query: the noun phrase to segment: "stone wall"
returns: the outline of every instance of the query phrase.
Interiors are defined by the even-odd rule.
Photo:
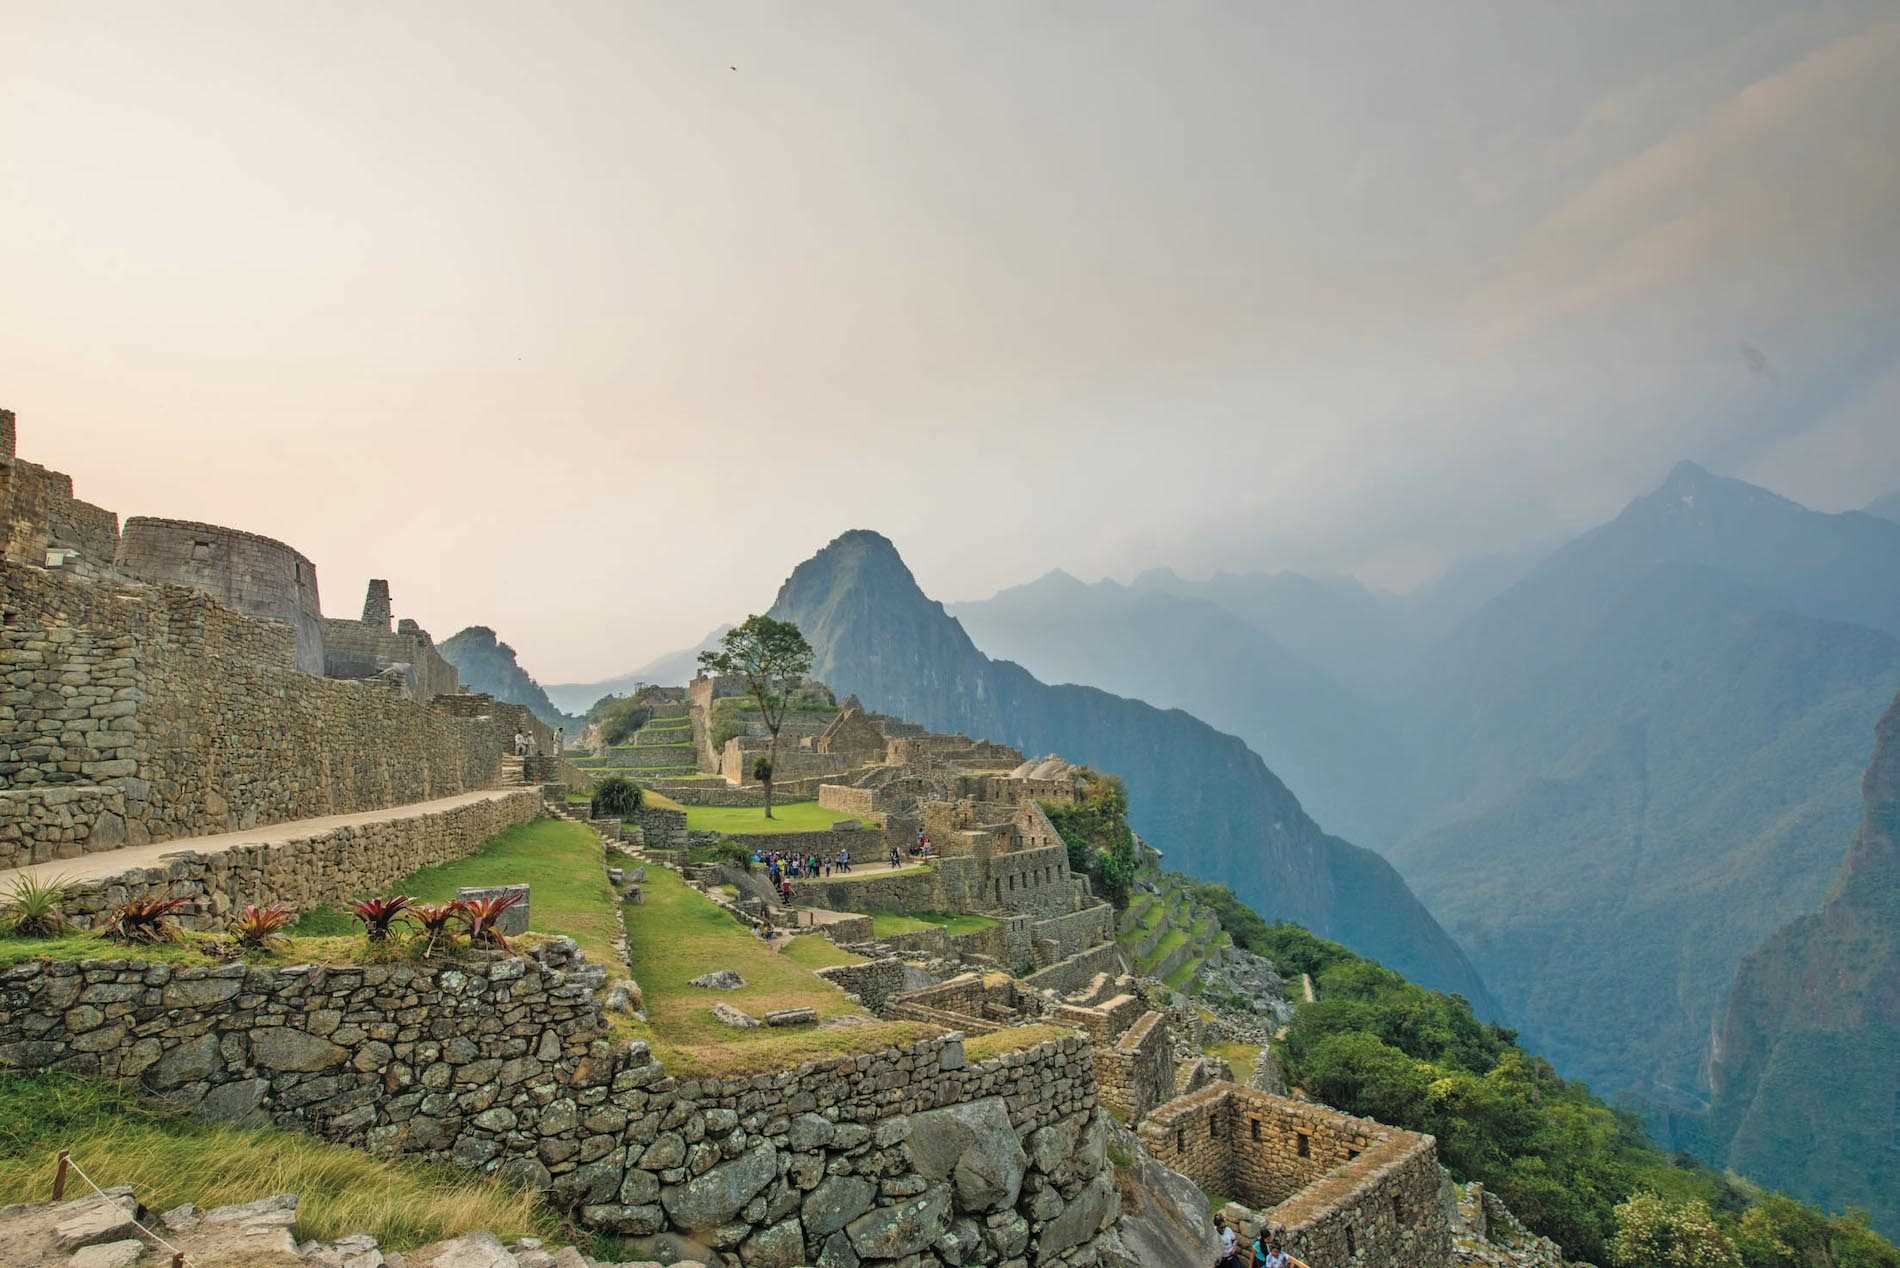
[[[1143,1144],[1159,1162],[1193,1179],[1207,1193],[1229,1195],[1258,1212],[1292,1254],[1313,1264],[1348,1263],[1374,1268],[1448,1265],[1452,1261],[1449,1226],[1440,1199],[1435,1139],[1343,1114],[1324,1106],[1283,1098],[1223,1081],[1154,1109],[1137,1129]]]
[[[18,458],[14,415],[9,411],[0,411],[0,430],[4,430],[4,443],[0,443],[0,557],[17,562],[44,565],[51,545],[77,551],[88,570],[109,567],[115,556],[119,533],[117,517],[113,513],[74,498],[72,477]]]
[[[1031,973],[1024,980],[1025,984],[1039,990],[1047,989],[1066,994],[1085,987],[1097,973],[1117,975],[1124,971],[1118,946],[1110,941]]]
[[[460,690],[459,673],[440,653],[427,632],[407,621],[396,631],[359,621],[325,618],[324,623],[324,676],[340,679],[369,679],[396,665],[407,665],[406,683],[410,695],[426,702],[440,695],[456,695]]]
[[[341,827],[275,844],[241,846],[204,855],[187,849],[165,856],[160,866],[130,869],[110,878],[69,884],[61,910],[76,926],[91,927],[121,902],[143,897],[184,897],[192,900],[179,918],[186,927],[211,930],[224,928],[230,913],[247,903],[284,903],[300,911],[382,889],[419,868],[464,857],[507,828],[539,817],[544,812],[537,792],[527,789],[440,811],[418,813],[362,825]]]
[[[115,563],[121,571],[145,581],[191,588],[244,615],[282,622],[295,632],[295,665],[309,675],[324,674],[324,632],[316,570],[308,558],[280,541],[239,530],[188,521],[133,517],[125,522]]]
[[[851,857],[855,862],[878,860],[883,852],[883,836],[879,829],[829,830],[784,833],[728,834],[731,839],[746,847],[766,851],[807,855],[815,853],[823,860],[830,860],[841,849],[849,849]]]
[[[1135,1122],[1173,1095],[1174,1052],[1164,1014],[1149,1011],[1112,1043],[1098,1047],[1095,1054],[1099,1094],[1103,1105],[1127,1122]]]
[[[864,1263],[1095,1264],[1099,1237],[1119,1212],[1087,1044],[1075,1036],[970,1065],[957,1036],[808,1064],[774,1074],[679,1081],[652,1059],[644,1043],[618,1045],[607,1038],[596,994],[605,977],[561,940],[526,957],[448,965],[182,969],[127,961],[35,962],[0,970],[0,1066],[130,1079],[218,1119],[273,1122],[378,1152],[444,1158],[536,1186],[590,1226],[640,1238],[666,1232],[730,1254],[749,1268],[853,1268]]]
[[[817,970],[817,975],[836,984],[848,993],[857,997],[866,1009],[881,1017],[887,1016],[890,998],[903,990],[905,977],[903,960],[893,956],[852,964],[834,966]]]

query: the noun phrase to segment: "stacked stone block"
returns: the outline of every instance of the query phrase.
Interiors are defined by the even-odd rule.
[[[1099,1238],[1118,1212],[1088,1046],[1077,1036],[970,1065],[956,1035],[751,1077],[674,1079],[641,1045],[608,1041],[595,995],[605,976],[561,940],[524,957],[450,965],[184,969],[127,961],[37,962],[0,970],[0,1066],[131,1079],[215,1118],[274,1122],[380,1153],[433,1155],[539,1187],[588,1225],[640,1238],[664,1232],[736,1255],[750,1268],[1096,1263]]]

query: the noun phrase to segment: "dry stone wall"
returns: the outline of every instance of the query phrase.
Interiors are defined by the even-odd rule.
[[[693,1080],[671,1077],[641,1043],[617,1045],[606,1037],[596,993],[605,977],[561,939],[526,957],[460,964],[186,969],[127,961],[35,962],[0,970],[0,1067],[132,1079],[220,1120],[271,1121],[384,1154],[426,1154],[537,1186],[587,1224],[642,1239],[661,1234],[757,1268],[1093,1263],[1120,1206],[1106,1158],[1107,1123],[1097,1110],[1090,1050],[1079,1036],[971,1064],[956,1036],[754,1076]]]
[[[137,897],[179,897],[191,900],[179,917],[186,928],[223,929],[231,912],[247,904],[286,904],[300,911],[381,889],[421,868],[467,856],[498,833],[543,814],[542,800],[534,790],[480,800],[446,810],[413,814],[266,845],[250,845],[204,854],[187,849],[165,856],[160,866],[130,869],[108,879],[68,884],[61,910],[79,927],[93,927],[117,905]]]
[[[370,685],[315,678],[297,669],[295,641],[288,625],[241,616],[201,593],[164,585],[114,589],[29,566],[0,562],[0,778],[0,859],[1,867],[329,814],[351,813],[432,799],[486,786],[511,738],[515,718],[501,705],[467,719]]]
[[[294,631],[297,667],[311,675],[324,674],[324,627],[315,567],[304,555],[279,541],[249,532],[201,523],[134,516],[125,522],[115,562],[121,571],[145,581],[191,588],[242,614],[285,623]]]

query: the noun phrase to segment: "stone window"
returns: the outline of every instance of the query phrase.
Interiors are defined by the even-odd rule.
[[[1392,1198],[1392,1208],[1394,1221],[1400,1227],[1404,1227],[1404,1212],[1402,1196],[1395,1193]]]
[[[1256,1142],[1262,1140],[1261,1126],[1260,1122],[1257,1118],[1251,1120],[1250,1127],[1250,1131],[1251,1139]]]
[[[1208,1133],[1210,1141],[1219,1138],[1217,1123],[1217,1119],[1210,1117],[1208,1121]]]
[[[1297,1155],[1302,1158],[1310,1157],[1310,1137],[1304,1133],[1297,1133]]]
[[[193,542],[192,557],[194,561],[204,561],[210,558],[212,543],[207,540],[197,540]]]
[[[1185,1154],[1186,1148],[1185,1127],[1178,1127],[1176,1134],[1176,1147],[1178,1153]]]
[[[1349,1260],[1356,1256],[1356,1241],[1354,1231],[1351,1225],[1347,1224],[1345,1229],[1347,1248],[1347,1256]]]
[[[1358,1159],[1360,1151],[1356,1149],[1350,1149],[1348,1152],[1348,1162]]]

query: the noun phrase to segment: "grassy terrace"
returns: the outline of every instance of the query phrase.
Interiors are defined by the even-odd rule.
[[[513,826],[464,859],[420,869],[387,888],[385,894],[406,894],[428,903],[453,901],[458,888],[527,883],[530,887],[530,927],[534,930],[573,937],[589,959],[624,977],[623,963],[614,947],[616,894],[606,878],[601,843],[591,829],[565,820],[543,819]],[[299,934],[346,935],[359,931],[361,926],[340,907],[321,907],[305,914],[294,928]]]
[[[877,1021],[831,1029],[816,1026],[735,1030],[713,1018],[712,1005],[722,1002],[758,1017],[777,1008],[812,1007],[821,1020],[851,1014],[866,1016],[839,988],[812,975],[811,969],[830,961],[829,952],[800,937],[792,940],[796,948],[780,954],[666,868],[650,868],[643,903],[626,907],[630,962],[643,992],[649,1023],[635,1028],[673,1072],[683,1074],[736,1074],[782,1070],[806,1060],[911,1042],[938,1031],[921,1023]],[[711,991],[688,986],[689,979],[719,968],[733,968],[748,984],[737,991]]]
[[[872,919],[874,935],[880,938],[921,931],[940,926],[948,936],[977,932],[995,927],[998,922],[986,916],[935,912],[909,912],[874,911],[869,913]]]
[[[828,830],[834,823],[857,817],[822,807],[815,801],[774,803],[774,817],[770,821],[764,818],[763,807],[732,807],[686,806],[687,826],[690,830],[715,831],[731,835],[769,834]]]
[[[206,1207],[248,1202],[288,1191],[301,1195],[295,1232],[301,1239],[332,1239],[354,1232],[370,1232],[388,1249],[404,1249],[476,1229],[486,1229],[507,1240],[529,1235],[566,1241],[559,1221],[528,1192],[442,1164],[378,1159],[358,1149],[326,1143],[288,1130],[209,1125],[137,1098],[124,1089],[61,1075],[4,1075],[0,1077],[0,1191],[16,1201],[48,1198],[58,1150],[69,1149],[77,1165],[106,1185],[129,1184],[154,1211],[189,1202]]]

